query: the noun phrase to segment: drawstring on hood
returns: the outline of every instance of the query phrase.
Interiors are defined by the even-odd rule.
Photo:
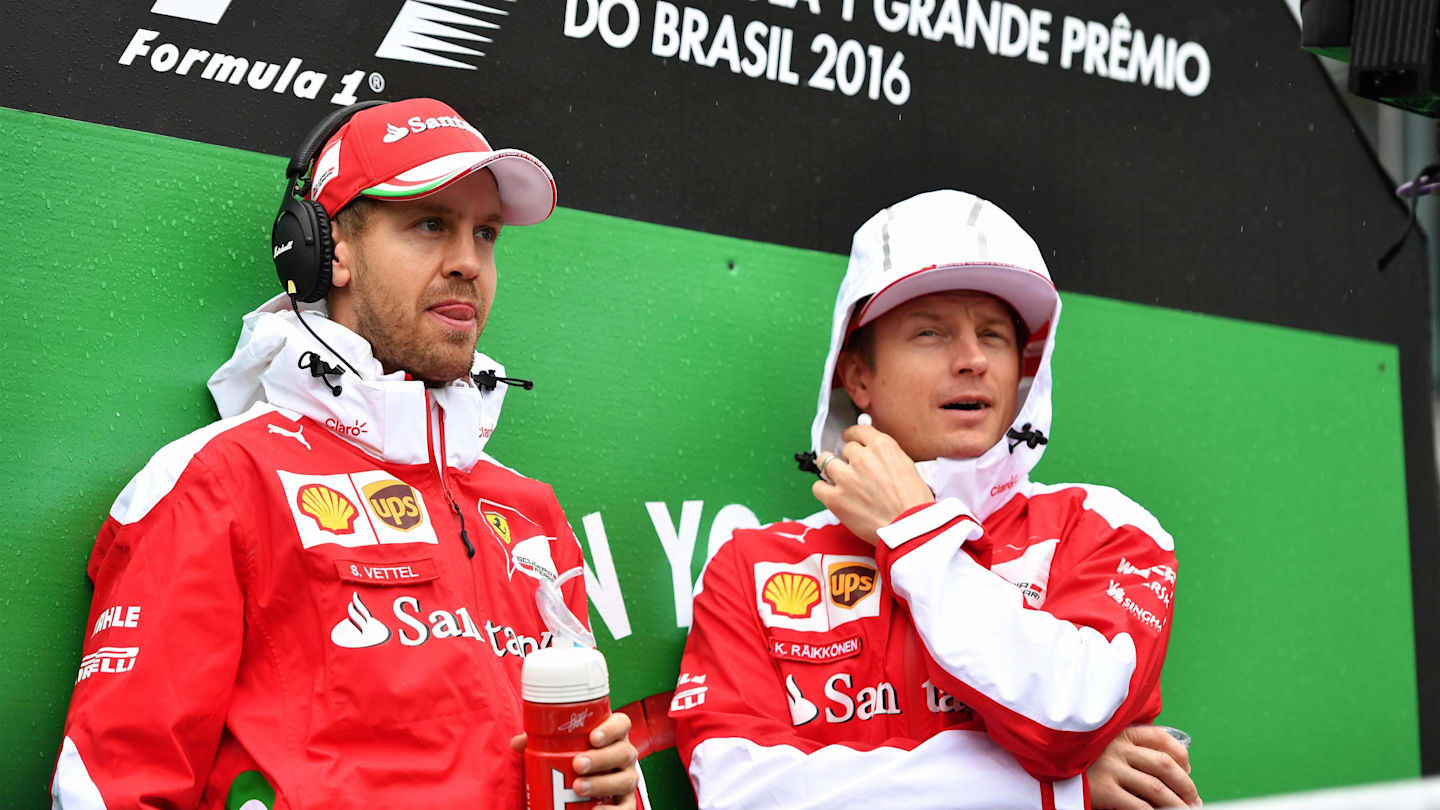
[[[325,362],[317,352],[309,351],[301,355],[297,367],[303,369],[307,369],[311,372],[311,376],[321,378],[334,396],[339,397],[343,391],[342,386],[332,383],[327,377],[332,374],[338,376],[344,374],[344,369]]]
[[[305,322],[292,310],[289,296],[282,293],[246,315],[234,355],[211,376],[208,385],[222,418],[238,415],[260,401],[310,418],[375,457],[401,464],[424,464],[430,460],[427,391],[436,399],[448,426],[445,465],[467,471],[483,456],[483,448],[497,424],[507,387],[484,389],[469,376],[431,389],[400,371],[387,374],[365,339],[327,317],[324,301],[303,305]],[[504,367],[477,351],[470,372],[480,377],[489,374],[504,382]],[[342,371],[341,362],[353,364],[354,375]],[[344,386],[333,381],[344,373]]]
[[[1016,447],[1023,443],[1032,449],[1041,444],[1047,444],[1048,440],[1039,429],[1032,429],[1031,423],[1026,423],[1019,431],[1012,426],[1007,433],[1007,437],[1016,440],[1009,445],[1010,452],[1013,453]]]
[[[941,190],[921,194],[880,211],[856,231],[846,276],[837,295],[832,324],[831,343],[822,376],[816,413],[811,432],[812,453],[795,456],[803,469],[813,472],[815,457],[823,450],[839,453],[843,447],[842,432],[857,422],[861,412],[836,380],[838,358],[851,331],[914,297],[950,290],[973,290],[994,295],[1012,306],[1031,334],[1022,352],[1017,411],[1005,436],[983,454],[973,458],[941,458],[916,462],[919,473],[938,498],[957,497],[982,521],[1013,495],[1028,488],[1029,474],[1043,455],[1051,427],[1050,366],[1062,306],[1039,249],[1026,232],[997,205],[960,191]]]
[[[470,373],[471,379],[478,387],[487,391],[494,391],[500,382],[510,386],[518,386],[525,390],[531,390],[534,385],[533,381],[514,377],[498,376],[504,371],[498,372],[493,369]]]

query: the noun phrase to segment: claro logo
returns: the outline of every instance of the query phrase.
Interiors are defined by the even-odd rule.
[[[353,424],[346,424],[340,420],[333,417],[328,417],[324,423],[326,428],[342,436],[357,437],[368,432],[367,426],[367,422],[357,419]]]

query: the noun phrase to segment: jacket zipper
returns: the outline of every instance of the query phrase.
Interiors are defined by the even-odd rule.
[[[447,457],[445,438],[445,422],[442,411],[438,423],[439,444],[438,455],[432,437],[430,450],[435,462],[444,494],[459,523],[460,537],[465,547],[468,558],[474,558],[475,549],[467,533],[464,516],[449,487],[446,473]],[[427,433],[433,432],[431,419],[434,413],[441,410],[438,404],[433,402],[430,392],[426,390],[427,416]]]

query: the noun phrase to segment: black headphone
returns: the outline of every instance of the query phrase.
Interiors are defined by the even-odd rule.
[[[311,165],[326,142],[357,112],[389,102],[371,99],[336,110],[321,120],[302,142],[287,166],[287,189],[272,228],[272,255],[281,285],[292,298],[302,302],[313,302],[324,298],[330,289],[334,246],[330,218],[321,203],[303,198],[313,179]]]

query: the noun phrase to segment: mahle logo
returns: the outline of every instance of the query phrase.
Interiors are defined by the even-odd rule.
[[[762,598],[776,613],[794,618],[808,618],[813,610],[814,606],[820,602],[820,591],[819,582],[813,577],[807,575],[781,572],[774,575],[766,582],[762,590]]]
[[[872,594],[875,590],[876,572],[875,567],[861,563],[847,563],[834,563],[829,567],[828,576],[831,602],[837,606],[847,609],[853,608],[858,602]]]
[[[301,488],[297,494],[296,502],[300,511],[313,519],[320,528],[333,534],[354,534],[354,525],[357,509],[342,493],[322,484],[310,484]]]
[[[409,531],[420,525],[424,520],[418,504],[418,495],[409,485],[394,479],[375,482],[363,487],[363,492],[374,514],[386,524],[401,531]]]

